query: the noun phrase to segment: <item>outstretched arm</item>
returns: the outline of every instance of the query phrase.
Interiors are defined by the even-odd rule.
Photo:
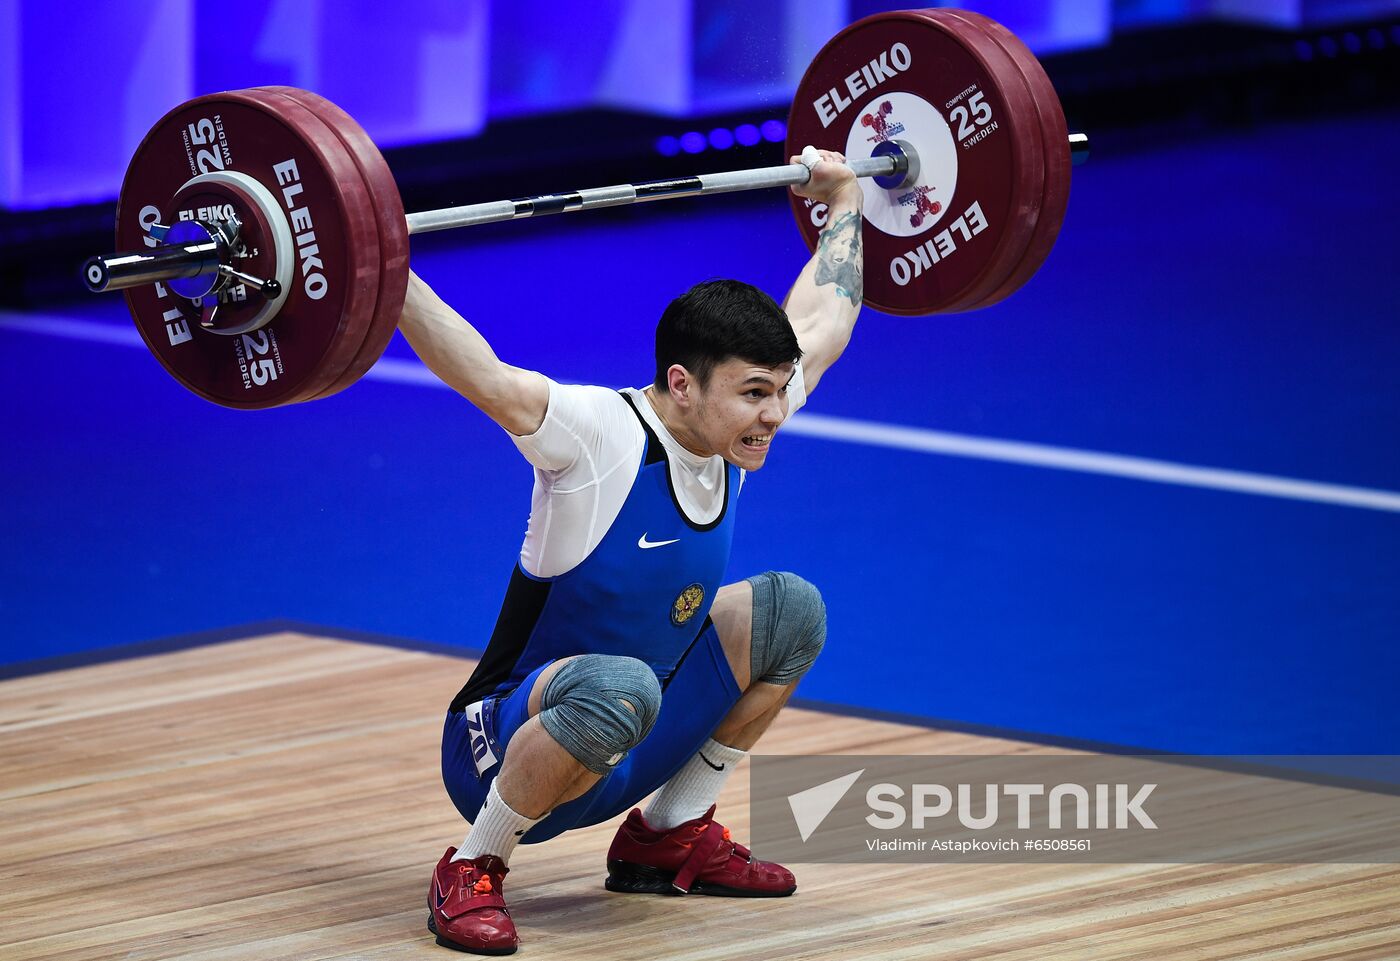
[[[549,400],[548,382],[540,373],[511,366],[500,361],[482,335],[441,299],[415,274],[411,273],[399,328],[425,365],[449,386],[465,397],[507,431],[518,436],[533,434],[544,420]]]
[[[850,339],[862,303],[863,289],[862,214],[863,192],[853,172],[845,164],[845,157],[838,153],[819,150],[822,160],[814,167],[808,184],[793,188],[794,192],[828,206],[827,219],[818,241],[818,246],[783,302],[803,352],[803,376],[809,394],[824,373],[843,352]]]

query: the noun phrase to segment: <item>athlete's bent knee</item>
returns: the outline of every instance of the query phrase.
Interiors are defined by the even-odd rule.
[[[656,721],[661,701],[661,689],[654,672],[645,662],[629,657],[595,654],[574,657],[553,675],[542,694],[539,718],[546,731],[581,764],[594,773],[605,774],[645,738]]]
[[[751,676],[754,680],[781,685],[793,684],[810,668],[821,651],[826,638],[826,609],[818,589],[805,579],[789,572],[767,572],[748,579],[753,589],[753,615],[751,639]]]

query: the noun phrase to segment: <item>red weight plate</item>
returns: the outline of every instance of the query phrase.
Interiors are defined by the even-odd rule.
[[[1009,296],[1026,283],[1038,270],[1053,248],[1064,219],[1070,192],[1072,162],[1068,140],[1068,129],[1058,95],[1040,63],[1022,41],[999,23],[976,13],[959,10],[958,15],[981,28],[1002,46],[1017,63],[1030,86],[1039,113],[1046,170],[1044,198],[1034,234],[1021,262],[1001,290],[991,295],[981,306],[989,306]]]
[[[819,52],[800,83],[789,118],[788,152],[798,154],[807,143],[841,149],[851,159],[867,157],[878,143],[891,139],[909,141],[919,154],[920,174],[914,186],[888,191],[865,179],[865,302],[887,313],[911,315],[944,312],[993,292],[1024,251],[1035,225],[1023,215],[1039,203],[1044,180],[1035,140],[1039,121],[1028,88],[1003,51],[983,35],[919,12],[896,12],[873,15],[847,27]],[[822,211],[793,195],[792,208],[809,249],[815,249]]]
[[[145,341],[166,369],[188,389],[216,403],[235,408],[264,408],[310,399],[337,379],[358,351],[371,317],[379,273],[376,227],[362,179],[338,138],[299,104],[269,105],[251,91],[236,91],[199,98],[171,110],[147,135],[133,157],[124,180],[117,211],[117,247],[124,250],[154,245],[146,230],[154,223],[171,223],[182,215],[171,203],[176,194],[193,176],[220,171],[253,180],[272,199],[267,219],[282,222],[294,239],[292,284],[276,317],[256,331],[230,337],[205,331],[185,321],[176,296],[160,283],[126,291],[128,307]]]
[[[372,255],[375,271],[372,277],[367,277],[361,292],[363,309],[357,307],[355,324],[344,329],[345,347],[351,350],[349,358],[329,383],[296,398],[300,401],[316,399],[324,395],[334,384],[354,382],[344,378],[361,351],[373,324],[374,312],[380,298],[379,286],[382,281],[382,247],[374,201],[358,165],[335,130],[306,105],[272,92],[267,88],[253,88],[242,92],[264,104],[269,110],[289,118],[318,143],[325,145],[327,155],[335,157],[343,195],[353,206],[352,215],[364,225],[372,251],[358,251],[368,263]]]
[[[1028,163],[1035,168],[1036,176],[1030,189],[1011,214],[1017,225],[1019,243],[1007,243],[1000,251],[1001,255],[988,267],[984,283],[964,297],[948,306],[948,311],[971,311],[989,306],[1010,280],[1023,259],[1035,233],[1044,196],[1045,169],[1039,113],[1033,93],[1019,65],[979,24],[964,17],[961,10],[939,8],[916,11],[943,24],[956,33],[971,49],[976,49],[989,65],[994,65],[997,79],[1008,90],[1013,87],[1024,90],[1033,110],[1033,121],[1014,130],[1032,159]]]
[[[378,148],[356,121],[334,103],[316,94],[294,87],[268,87],[259,89],[278,94],[299,102],[314,113],[334,131],[346,146],[364,177],[379,228],[381,269],[379,298],[369,330],[359,352],[341,377],[317,396],[324,397],[343,389],[363,376],[380,357],[397,328],[406,290],[409,260],[409,236],[403,206],[393,175]]]

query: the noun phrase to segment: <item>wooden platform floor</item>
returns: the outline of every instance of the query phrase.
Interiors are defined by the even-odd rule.
[[[0,685],[0,959],[190,959],[449,958],[423,928],[430,866],[465,832],[438,779],[441,712],[472,666],[461,659],[294,634],[281,634],[7,681]],[[999,961],[1114,959],[1400,959],[1400,868],[1394,865],[797,865],[799,895],[779,901],[624,896],[603,891],[604,855],[614,825],[602,825],[517,851],[506,887],[524,941],[519,957],[547,959],[993,959]],[[766,753],[1047,753],[1045,747],[789,709],[759,747]],[[747,832],[747,779],[741,771],[720,799],[723,818],[741,839]]]

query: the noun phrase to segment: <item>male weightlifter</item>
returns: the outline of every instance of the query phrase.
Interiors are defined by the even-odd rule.
[[[644,811],[633,808],[609,847],[607,889],[617,892],[782,897],[796,890],[794,875],[780,865],[756,860],[713,819],[715,801],[725,781],[780,710],[825,643],[825,609],[816,588],[793,574],[769,572],[722,587],[744,473],[763,466],[776,430],[804,401],[849,342],[862,298],[861,187],[839,153],[807,151],[811,180],[795,191],[829,207],[818,249],[802,270],[782,307],[752,285],[725,280],[700,283],[670,304],[657,325],[655,381],[642,390],[564,385],[500,361],[480,334],[413,276],[399,326],[427,367],[505,429],[536,472],[527,535],[486,653],[447,713],[442,746],[442,776],[451,799],[472,827],[460,848],[449,847],[434,871],[429,891],[430,927],[445,947],[483,954],[511,954],[519,942],[501,887],[513,848],[609,819],[661,788]]]

